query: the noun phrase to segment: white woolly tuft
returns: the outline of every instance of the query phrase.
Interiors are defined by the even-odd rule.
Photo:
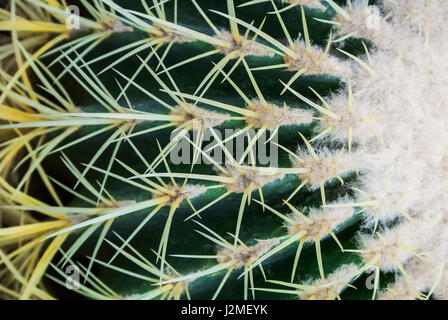
[[[249,104],[248,109],[256,113],[258,117],[250,117],[246,120],[247,124],[255,128],[275,129],[281,126],[299,124],[307,124],[311,123],[313,119],[313,115],[311,111],[309,111],[297,108],[290,108],[285,105],[282,107],[277,107],[276,105],[267,103],[264,104],[257,100],[254,100]]]
[[[352,6],[345,8],[345,10],[350,19],[339,13],[336,14],[334,21],[337,25],[337,29],[340,35],[344,36],[351,34],[355,37],[362,38],[366,38],[372,40],[380,40],[392,36],[393,30],[389,24],[384,20],[378,7],[365,5],[367,1],[363,0],[357,0],[352,2]]]
[[[326,279],[322,279],[310,281],[304,284],[310,286],[310,289],[299,293],[300,298],[303,300],[334,300],[338,298],[340,293],[346,288],[346,284],[352,280],[353,276],[357,269],[356,265],[346,265],[341,267],[328,276]]]
[[[305,74],[329,74],[339,76],[350,74],[350,65],[344,61],[336,57],[326,54],[320,47],[314,46],[307,48],[305,41],[299,38],[299,39],[295,41],[292,48],[295,52],[295,56],[291,57],[287,55],[284,56],[284,60],[287,65],[289,70],[294,71],[298,71],[305,68]]]
[[[291,158],[294,167],[309,169],[307,172],[297,174],[302,181],[307,180],[311,189],[319,189],[321,181],[325,182],[338,177],[350,171],[357,171],[360,167],[360,159],[356,153],[347,153],[342,150],[338,152],[325,147],[323,148],[316,148],[315,153],[316,151],[317,159],[306,149],[299,147],[296,153],[300,160],[296,158]]]
[[[382,226],[382,237],[361,235],[359,239],[359,248],[366,263],[371,262],[378,254],[381,271],[394,271],[403,276],[389,292],[380,294],[380,298],[390,297],[394,290],[396,298],[415,298],[424,290],[430,290],[435,284],[434,295],[443,299],[448,297],[448,277],[441,269],[448,261],[448,210],[444,204],[448,202],[448,145],[445,136],[448,126],[448,61],[447,57],[448,49],[446,22],[448,18],[448,2],[443,0],[382,0],[382,8],[365,6],[365,1],[352,1],[352,7],[343,9],[351,16],[349,20],[338,14],[335,20],[341,24],[337,28],[341,36],[355,32],[354,36],[372,39],[376,47],[362,59],[368,66],[352,61],[352,73],[350,78],[353,92],[353,110],[348,114],[348,91],[339,92],[326,101],[332,107],[331,111],[340,116],[340,121],[322,114],[319,132],[332,128],[327,135],[338,141],[347,141],[349,127],[353,128],[353,140],[355,153],[366,155],[359,164],[362,173],[362,186],[356,192],[356,201],[368,215],[366,226],[372,229],[377,222],[386,223],[400,218],[401,223],[392,229]],[[390,12],[388,22],[381,17]]]
[[[341,224],[353,216],[353,208],[341,207],[343,208],[329,208],[325,211],[321,209],[312,208],[309,210],[308,217],[312,222],[305,221],[296,214],[292,214],[288,217],[294,221],[294,224],[287,223],[288,234],[292,236],[304,231],[307,233],[302,237],[306,241],[315,241],[316,238],[323,239],[329,236],[329,232],[336,229]]]

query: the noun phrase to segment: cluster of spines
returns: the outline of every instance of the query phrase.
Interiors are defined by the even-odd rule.
[[[50,47],[67,38],[70,32],[60,24],[42,26],[41,22],[13,23],[7,30],[13,33],[19,31],[52,32],[61,34],[32,54],[22,44],[25,40],[13,43],[17,71],[13,75],[3,74],[5,85],[1,103],[12,100],[14,108],[2,104],[3,119],[13,123],[2,126],[2,130],[31,129],[5,144],[2,169],[7,170],[18,150],[26,148],[31,165],[16,187],[12,187],[5,179],[1,180],[7,210],[33,210],[57,220],[51,223],[31,221],[23,226],[6,229],[2,243],[9,244],[30,237],[27,249],[20,248],[7,256],[2,253],[2,261],[19,282],[26,287],[20,298],[45,297],[37,286],[49,263],[69,233],[85,227],[82,240],[102,225],[102,231],[93,255],[92,262],[115,218],[145,208],[153,208],[145,223],[164,206],[171,208],[157,254],[162,262],[160,267],[150,266],[163,285],[193,280],[212,271],[167,279],[165,274],[167,247],[172,217],[183,199],[188,201],[206,191],[206,187],[188,186],[187,180],[215,181],[228,192],[205,207],[205,209],[232,193],[243,193],[233,244],[217,240],[226,248],[216,253],[219,268],[212,269],[213,273],[223,269],[245,268],[245,278],[251,269],[289,245],[298,242],[298,247],[292,279],[304,242],[314,240],[322,281],[325,276],[319,245],[320,239],[330,234],[340,244],[332,230],[351,216],[351,208],[359,207],[374,217],[376,230],[378,223],[396,218],[396,211],[410,221],[373,238],[369,236],[362,239],[359,250],[340,249],[359,253],[365,263],[362,268],[354,270],[350,267],[341,270],[341,279],[334,279],[335,290],[298,295],[302,297],[339,297],[340,285],[350,281],[369,268],[376,268],[375,292],[378,286],[379,270],[402,272],[406,280],[410,279],[402,265],[411,258],[420,256],[413,249],[419,243],[405,244],[416,223],[406,210],[414,198],[392,181],[385,186],[380,181],[356,190],[359,199],[352,203],[345,200],[327,205],[325,184],[334,178],[344,184],[343,175],[347,172],[361,170],[371,162],[362,144],[372,137],[381,142],[381,136],[370,123],[385,120],[374,116],[376,107],[369,111],[356,109],[358,93],[352,90],[351,72],[363,73],[374,79],[378,78],[366,47],[367,62],[344,51],[340,51],[353,59],[352,63],[329,56],[331,44],[353,37],[363,37],[380,42],[391,35],[391,28],[374,7],[369,11],[360,2],[343,8],[332,1],[326,1],[337,13],[332,23],[340,39],[333,41],[331,34],[325,51],[311,45],[304,10],[301,5],[304,39],[293,40],[284,27],[289,45],[285,46],[256,27],[237,18],[233,1],[227,1],[228,13],[214,12],[230,20],[231,32],[218,30],[194,0],[194,4],[215,33],[215,38],[165,20],[164,5],[155,1],[152,9],[146,5],[146,14],[137,14],[123,9],[109,0],[104,0],[88,6],[97,20],[82,21],[89,29],[96,30],[92,35],[75,40],[56,62],[70,61],[64,68],[107,109],[107,113],[82,113],[75,107],[55,76],[36,58],[59,51]],[[279,107],[267,102],[256,81],[256,70],[250,68],[244,57],[252,55],[269,56],[282,54],[285,63],[265,68],[285,68],[296,73],[283,87],[319,113],[319,133],[310,141],[300,134],[306,148],[294,152],[279,146],[291,155],[293,168],[272,168],[248,167],[232,158],[232,166],[225,167],[213,162],[220,174],[215,176],[171,172],[166,160],[167,153],[199,123],[201,130],[215,127],[232,118],[229,112],[238,114],[246,123],[245,129],[276,130],[283,125],[308,123],[312,120],[310,113]],[[133,80],[146,69],[178,105],[171,106],[159,100],[169,111],[169,115],[133,111],[131,104],[124,108],[109,93],[88,65],[132,48],[103,72],[150,47],[152,52],[130,79],[114,69],[127,83],[120,96],[126,96],[127,86],[135,86],[151,98],[156,97]],[[114,132],[80,173],[67,157],[62,158],[68,169],[95,198],[90,200],[72,190],[73,195],[93,204],[92,208],[63,207],[53,185],[69,189],[56,180],[47,177],[40,164],[49,155],[63,150],[109,130]],[[94,167],[97,158],[111,145],[117,153],[124,140],[132,145],[131,137],[163,129],[174,126],[179,132],[174,142],[160,149],[160,156],[147,165],[149,173],[138,173],[124,163],[119,163],[135,177],[131,180],[111,173],[112,159],[107,170]],[[266,240],[248,247],[238,238],[246,204],[250,204],[252,192],[257,190],[260,196],[259,204],[285,221],[288,232],[284,238]],[[217,63],[192,95],[180,92],[171,77],[169,86],[147,64],[150,58],[156,58],[163,73],[169,76],[170,70],[214,54],[224,54],[223,58]],[[347,93],[334,96],[328,102],[311,88],[320,103],[314,102],[292,89],[292,85],[301,75],[323,73],[346,77]],[[285,203],[291,210],[291,216],[287,216],[264,204],[262,187],[286,174],[297,174],[301,183]],[[115,32],[128,32],[135,28],[149,33],[149,38],[88,62],[83,59],[97,44]],[[198,40],[212,44],[216,49],[167,68],[163,62],[172,44]],[[205,93],[219,75],[223,76],[247,104],[243,108],[204,98]],[[118,179],[148,192],[152,195],[150,200],[142,202],[114,200],[105,187],[107,179]],[[40,250],[40,240],[50,237],[54,238],[28,278],[24,279],[10,261],[30,249]],[[288,202],[305,185],[321,190],[322,208],[306,216]],[[26,194],[27,180],[37,171],[58,206],[50,206]],[[231,73],[240,64],[245,68],[258,100],[250,100],[231,78]],[[311,143],[328,135],[346,142],[346,147],[338,151],[315,150]],[[27,77],[27,69],[32,69],[47,90],[59,101],[56,105],[34,91]],[[105,125],[102,129],[62,146],[63,141],[84,126]],[[40,4],[44,11],[63,20],[61,14],[62,3]],[[105,177],[98,187],[84,178],[90,169],[104,173]],[[163,291],[146,297],[179,297],[187,285],[183,284],[173,292]],[[136,125],[149,121],[163,121],[163,125],[140,132],[134,132]],[[321,3],[314,1],[287,1],[292,7],[301,4],[324,10]],[[42,139],[54,130],[62,130],[62,134],[47,142]],[[207,156],[201,147],[202,141],[190,141],[197,153]],[[217,108],[220,114],[196,107],[197,102]],[[283,26],[280,9],[271,0],[276,15]],[[31,149],[29,142],[36,138],[40,140],[37,149]],[[226,74],[223,67],[236,60],[230,72]],[[161,164],[165,166],[166,174],[153,171]],[[72,60],[68,56],[81,48],[86,48]],[[129,245],[132,235],[117,252],[124,253],[123,248]],[[257,37],[262,38],[269,46],[256,43]],[[166,43],[168,48],[160,55],[157,51]],[[184,185],[179,185],[174,178],[184,178]],[[73,246],[67,259],[75,254],[77,247]],[[239,33],[240,27],[248,29],[244,36]],[[197,210],[191,205],[196,217],[204,210]],[[378,22],[378,26],[370,28],[368,23]],[[170,178],[170,184],[165,183],[161,178]],[[249,6],[263,1],[251,1]],[[91,264],[86,270],[88,279]],[[249,147],[245,156],[251,156]],[[157,184],[148,178],[157,178]],[[12,22],[17,18],[10,13]],[[208,120],[212,115],[216,120]],[[326,280],[333,281],[329,275]]]

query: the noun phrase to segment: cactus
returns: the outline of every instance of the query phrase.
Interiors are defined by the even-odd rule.
[[[448,151],[441,135],[448,121],[443,110],[447,103],[448,66],[445,54],[448,50],[444,21],[448,16],[448,7],[443,0],[358,0],[206,0],[79,0],[70,5],[60,0],[8,0],[0,10],[1,78],[0,112],[2,140],[0,152],[0,296],[5,299],[65,299],[70,297],[96,299],[446,299],[445,208]]]

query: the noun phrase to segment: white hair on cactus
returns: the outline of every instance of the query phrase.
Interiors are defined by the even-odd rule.
[[[378,40],[386,37],[390,37],[393,31],[391,27],[382,16],[378,7],[366,5],[366,1],[363,0],[352,1],[351,6],[344,8],[346,14],[336,13],[336,14],[333,20],[337,29],[339,34],[343,36],[350,35],[360,38],[366,38],[372,40]]]
[[[446,18],[448,15],[448,6],[446,1],[442,0],[419,0],[415,1],[399,0],[383,0],[384,7],[387,12],[391,12],[391,16],[396,20],[400,22],[406,22],[407,25],[421,33],[425,33],[427,28],[432,31],[433,34],[439,31],[446,31],[442,29],[446,27]]]
[[[360,235],[359,239],[358,239],[361,250],[361,257],[366,265],[372,264],[372,266],[377,266],[382,270],[386,272],[392,272],[401,271],[402,265],[406,263],[410,258],[414,256],[412,249],[416,247],[420,240],[418,236],[413,236],[418,228],[414,224],[410,223],[405,223],[393,229],[386,230],[383,234],[377,233],[377,236],[365,235]]]
[[[321,183],[336,178],[340,179],[340,176],[350,171],[355,171],[359,169],[359,164],[357,155],[354,153],[348,153],[343,150],[336,152],[325,147],[317,149],[313,155],[310,151],[303,148],[299,147],[296,153],[297,157],[290,157],[294,167],[307,169],[309,171],[297,174],[302,181],[307,181],[311,189],[316,189],[320,187]]]
[[[406,179],[393,179],[389,176],[386,176],[382,173],[370,170],[363,178],[365,184],[362,189],[356,189],[356,195],[358,200],[359,206],[363,207],[364,211],[369,214],[372,219],[368,219],[365,223],[373,225],[373,222],[377,219],[384,222],[390,221],[398,217],[403,216],[409,219],[419,214],[410,210],[416,202],[416,196],[415,191],[410,184],[410,180]]]
[[[381,292],[378,296],[378,300],[414,300],[420,297],[420,290],[418,290],[407,281],[403,278],[400,278],[399,280],[385,290]]]
[[[271,57],[274,56],[274,51],[268,47],[263,45],[259,43],[254,40],[241,37],[241,42],[239,43],[235,40],[233,36],[229,31],[221,30],[217,38],[227,43],[227,47],[215,45],[216,48],[226,55],[233,53],[244,56],[244,55],[253,56],[267,56]]]
[[[384,121],[377,114],[376,110],[379,107],[373,104],[364,106],[359,109],[357,101],[353,101],[353,107],[350,107],[348,96],[346,93],[341,93],[330,97],[327,102],[331,109],[332,112],[340,117],[337,119],[323,112],[320,115],[321,120],[316,129],[317,133],[328,132],[328,133],[321,136],[326,137],[330,134],[334,137],[341,140],[348,140],[350,130],[352,130],[352,141],[362,144],[372,139],[376,134],[375,129],[378,121]]]
[[[443,204],[447,201],[448,179],[448,145],[442,137],[448,126],[448,118],[445,111],[448,105],[448,62],[446,58],[448,31],[440,26],[448,17],[448,7],[445,1],[401,1],[383,0],[384,8],[392,13],[390,26],[393,32],[389,36],[379,33],[372,34],[377,48],[372,50],[365,61],[375,71],[376,77],[367,72],[358,62],[354,62],[352,77],[354,112],[359,112],[358,121],[371,110],[375,110],[373,117],[379,120],[362,123],[363,130],[358,130],[362,136],[354,134],[353,141],[360,141],[356,146],[356,152],[366,154],[362,179],[363,186],[357,192],[357,201],[369,215],[365,226],[372,228],[377,221],[389,222],[403,215],[415,222],[406,222],[396,229],[386,229],[382,239],[365,236],[360,237],[361,247],[369,253],[362,254],[366,264],[379,254],[381,270],[402,272],[401,267],[406,274],[390,288],[395,294],[389,293],[382,294],[379,298],[415,298],[424,290],[429,290],[436,284],[434,294],[442,299],[448,297],[443,285],[447,282],[445,273],[437,283],[438,272],[448,262],[447,211]],[[336,114],[338,107],[343,111],[347,100],[347,93],[341,92],[328,101]],[[343,137],[346,127],[341,126],[340,130],[333,129],[329,134],[338,140]],[[361,23],[359,19],[351,13],[352,22]],[[320,130],[329,127],[324,118]],[[425,253],[417,258],[416,251]],[[369,136],[367,128],[376,134]],[[354,3],[352,13],[357,7]],[[342,33],[352,32],[348,29]]]
[[[260,240],[254,245],[249,247],[244,245],[240,245],[231,249],[227,248],[220,249],[217,253],[218,258],[217,259],[220,264],[226,264],[224,263],[232,262],[231,268],[238,269],[244,266],[248,266],[262,256],[267,252],[274,246],[279,244],[279,239],[268,239],[266,240]]]
[[[225,188],[229,191],[237,193],[242,193],[248,190],[252,190],[263,187],[263,186],[272,182],[278,179],[282,179],[285,175],[282,173],[266,173],[255,170],[246,170],[238,167],[228,166],[226,167],[227,173],[225,176],[234,180],[228,183],[224,183]]]
[[[344,265],[329,275],[326,279],[312,280],[304,284],[310,287],[309,289],[299,292],[299,297],[303,300],[334,300],[338,298],[340,293],[347,287],[346,284],[350,282],[356,273],[357,269],[357,265]]]
[[[391,12],[389,23],[380,18],[377,30],[366,28],[366,8],[372,13],[371,20],[380,15],[379,8],[365,6],[365,2],[354,2],[351,8],[345,8],[350,20],[338,14],[336,18],[341,35],[353,34],[358,37],[365,37],[373,40],[376,46],[363,60],[374,73],[368,71],[366,66],[354,60],[351,77],[353,106],[351,117],[347,117],[348,94],[344,91],[333,95],[327,102],[333,112],[341,116],[341,120],[329,119],[323,114],[318,133],[330,128],[328,135],[337,140],[347,139],[348,126],[352,126],[356,152],[365,155],[363,164],[362,187],[356,190],[357,203],[367,213],[366,228],[374,228],[378,222],[389,222],[403,216],[401,226],[394,229],[386,229],[381,239],[363,235],[359,237],[365,263],[369,263],[378,255],[381,270],[407,274],[390,289],[395,290],[395,297],[418,297],[418,292],[431,289],[437,282],[437,275],[442,266],[448,262],[448,241],[446,231],[448,221],[445,217],[448,212],[443,205],[447,200],[448,180],[448,145],[442,137],[448,126],[448,118],[445,111],[448,105],[448,62],[446,58],[448,33],[442,22],[448,18],[448,7],[445,1],[425,1],[383,0],[385,12]],[[446,298],[441,282],[446,281],[443,275],[433,293]],[[372,121],[361,121],[370,117]],[[426,253],[421,255],[416,251]]]
[[[184,106],[177,106],[171,111],[171,115],[175,116],[179,116],[183,119],[176,121],[180,125],[190,121],[197,122],[194,124],[199,124],[206,128],[212,128],[220,125],[224,122],[230,119],[229,115],[222,113],[211,111],[191,105]]]
[[[323,239],[330,235],[330,233],[334,230],[341,224],[348,219],[353,216],[353,208],[341,207],[343,208],[329,208],[325,210],[313,208],[310,209],[307,216],[311,221],[304,221],[303,218],[295,214],[291,214],[289,217],[293,223],[287,221],[286,226],[288,230],[288,235],[293,236],[304,231],[307,233],[301,238],[305,241],[314,241],[317,239]]]
[[[248,125],[257,128],[275,129],[281,126],[299,124],[307,124],[311,123],[313,119],[313,115],[311,111],[309,111],[297,108],[290,108],[285,105],[283,107],[279,107],[273,104],[267,103],[263,103],[258,100],[252,100],[248,107],[248,109],[256,113],[256,117],[248,117],[246,121]]]
[[[293,71],[298,71],[304,69],[304,74],[327,74],[339,76],[350,74],[350,65],[344,61],[336,57],[330,55],[322,50],[320,47],[316,46],[307,47],[305,41],[299,38],[294,43],[292,48],[295,54],[295,56],[284,55],[284,61],[288,66],[288,70]]]
[[[207,188],[203,186],[199,185],[192,185],[186,184],[188,185],[182,186],[180,189],[179,186],[172,186],[168,185],[167,188],[169,190],[169,194],[170,198],[169,205],[175,201],[177,201],[176,200],[181,202],[184,200],[190,199],[194,198],[203,194],[207,191]]]

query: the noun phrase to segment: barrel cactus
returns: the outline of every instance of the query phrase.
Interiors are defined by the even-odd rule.
[[[5,299],[407,299],[448,299],[445,199],[448,193],[448,148],[442,134],[448,125],[444,109],[448,103],[447,28],[448,6],[445,0],[358,0],[97,0],[93,1],[35,0],[2,0],[1,18],[0,175],[0,296]]]

